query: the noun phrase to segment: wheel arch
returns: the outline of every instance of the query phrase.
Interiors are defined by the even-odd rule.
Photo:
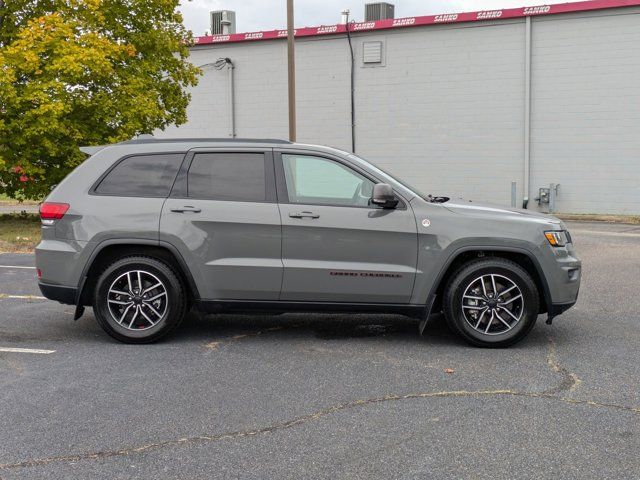
[[[174,246],[166,242],[151,241],[135,239],[120,239],[106,241],[97,246],[91,255],[82,273],[76,302],[77,306],[91,305],[93,292],[100,272],[115,260],[124,256],[141,255],[152,257],[163,261],[170,265],[186,286],[190,302],[198,300],[200,296],[195,282],[183,258]]]
[[[552,302],[548,283],[541,266],[533,254],[527,250],[520,248],[481,246],[467,246],[456,250],[447,260],[441,269],[430,291],[427,302],[432,304],[431,311],[439,311],[444,288],[451,277],[461,266],[476,258],[496,257],[503,258],[513,261],[525,269],[531,276],[540,294],[539,314],[548,312]]]

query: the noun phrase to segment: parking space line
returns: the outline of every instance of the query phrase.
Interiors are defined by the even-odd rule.
[[[20,299],[41,300],[46,300],[46,298],[41,296],[31,295],[13,295],[0,293],[0,299]]]
[[[36,269],[36,267],[26,266],[16,266],[0,265],[0,268],[11,269]]]
[[[57,352],[54,350],[35,349],[22,348],[0,347],[0,352],[17,353],[22,353],[45,354],[49,354]]]

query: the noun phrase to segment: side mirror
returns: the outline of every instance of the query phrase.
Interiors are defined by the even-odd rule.
[[[373,192],[371,200],[371,203],[380,207],[387,209],[392,209],[396,207],[399,202],[398,198],[395,195],[392,188],[389,184],[383,183],[379,183],[373,186]]]

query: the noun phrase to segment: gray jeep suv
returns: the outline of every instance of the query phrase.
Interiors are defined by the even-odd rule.
[[[175,329],[192,306],[204,312],[295,311],[402,313],[421,320],[421,329],[431,313],[443,311],[448,325],[470,343],[480,346],[507,346],[520,340],[531,330],[539,314],[547,312],[548,321],[576,303],[582,268],[564,224],[554,217],[527,211],[424,195],[357,156],[331,148],[276,140],[164,139],[141,138],[109,146],[83,148],[91,156],[56,187],[41,206],[42,240],[35,250],[40,290],[47,298],[75,306],[77,319],[90,304],[99,323],[109,335],[123,342],[144,343],[155,341]]]

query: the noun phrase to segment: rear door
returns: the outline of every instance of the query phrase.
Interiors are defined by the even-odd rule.
[[[279,202],[282,220],[282,253],[284,272],[281,299],[292,301],[370,303],[409,303],[416,272],[417,252],[417,227],[409,202],[402,200],[396,209],[384,210],[368,204],[376,179],[340,158],[301,151],[297,152],[282,150],[275,155]]]
[[[273,156],[271,150],[258,148],[228,149],[195,149],[190,151],[179,173],[171,195],[163,206],[160,227],[160,239],[175,246],[188,264],[203,300],[277,300],[280,292],[283,268],[281,258],[281,225],[275,190]]]

